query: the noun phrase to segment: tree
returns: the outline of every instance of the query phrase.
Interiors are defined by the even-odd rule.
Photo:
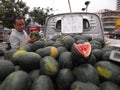
[[[13,27],[12,23],[13,19],[16,15],[25,16],[25,14],[27,14],[29,9],[28,5],[27,7],[26,4],[21,0],[22,1],[16,0],[18,1],[12,0],[0,0],[0,20],[3,21],[3,26],[9,28],[13,28]]]
[[[29,7],[25,5],[27,4],[21,0],[0,0],[0,21],[4,22],[3,23],[3,26],[11,29],[12,28],[13,28],[12,22],[14,17],[20,15],[18,16],[23,16],[25,19],[25,15],[27,14],[31,17],[34,17],[34,21],[42,25],[46,24],[45,23],[45,21],[48,15],[49,17],[50,13],[49,15],[50,11],[52,11],[52,8],[49,8],[49,7],[45,9],[43,8],[38,7],[34,7],[34,8],[33,10],[29,12]],[[31,21],[27,20],[27,23]]]
[[[29,12],[30,17],[34,20],[33,21],[38,23],[42,25],[46,24],[45,23],[46,18],[50,15],[52,15],[48,13],[53,10],[51,9],[53,8],[49,8],[49,7],[45,9],[46,8],[34,7],[33,11]]]

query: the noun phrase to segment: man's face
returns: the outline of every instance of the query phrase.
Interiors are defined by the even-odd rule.
[[[22,32],[24,29],[25,23],[23,19],[16,19],[16,21],[14,25],[15,29],[19,31],[20,32]]]

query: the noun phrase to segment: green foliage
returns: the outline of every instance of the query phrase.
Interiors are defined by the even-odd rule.
[[[45,24],[46,16],[47,18],[48,14],[52,9],[52,8],[43,9],[42,7],[42,9],[39,7],[34,7],[34,8],[33,10],[29,12],[29,6],[26,6],[26,2],[25,4],[24,0],[0,0],[0,21],[4,22],[3,23],[3,26],[11,29],[12,27],[13,29],[12,21],[14,17],[20,15],[18,16],[23,16],[25,19],[25,15],[27,15],[27,14],[32,17],[36,17],[34,19],[34,21],[42,25]],[[27,24],[29,23],[27,20]]]
[[[19,0],[15,2],[15,0],[0,0],[0,8],[1,6],[0,11],[0,20],[3,21],[3,25],[4,27],[13,28],[12,21],[14,16],[19,15],[23,16],[28,13],[29,6],[28,8],[26,5],[22,0],[20,2]]]
[[[31,17],[35,17],[33,19],[33,21],[37,22],[42,25],[46,24],[45,23],[45,21],[50,11],[52,11],[52,9],[50,8],[46,8],[46,9],[38,7],[36,7],[32,10],[34,11],[29,12],[29,14]]]

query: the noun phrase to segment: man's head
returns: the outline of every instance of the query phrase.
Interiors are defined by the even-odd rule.
[[[13,24],[14,28],[20,32],[22,32],[24,30],[25,22],[23,18],[21,17],[15,17],[13,21]]]

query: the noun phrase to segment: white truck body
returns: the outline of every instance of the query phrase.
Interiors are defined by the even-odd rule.
[[[93,13],[77,12],[79,13],[75,12],[77,13],[65,13],[61,14],[53,15],[47,18],[46,22],[45,31],[45,38],[49,39],[51,37],[56,34],[60,33],[61,34],[72,34],[70,33],[77,34],[82,34],[85,35],[83,34],[87,35],[86,34],[90,35],[94,38],[99,38],[104,39],[104,33],[103,26],[101,22],[101,20],[99,16],[97,14]]]

